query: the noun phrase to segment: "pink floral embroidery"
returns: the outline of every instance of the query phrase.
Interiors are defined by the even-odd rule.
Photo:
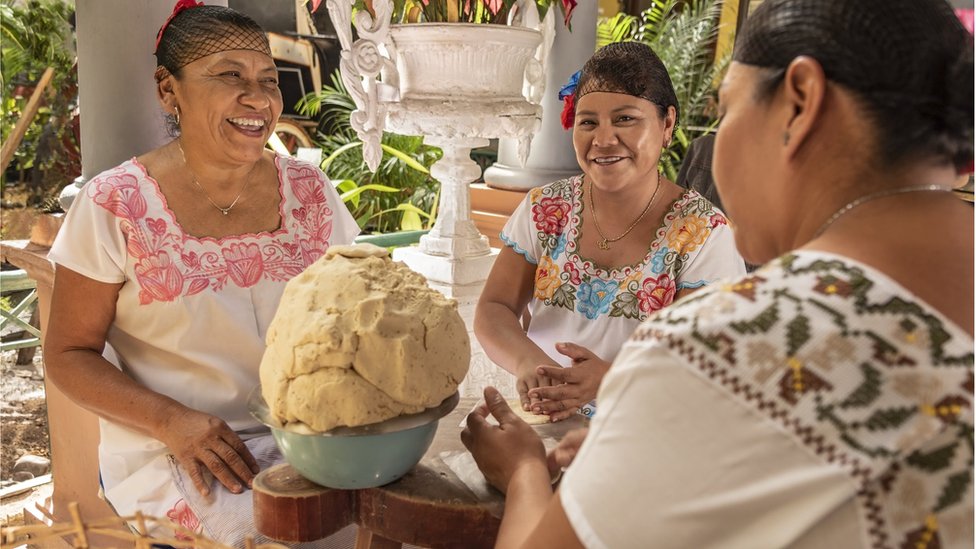
[[[120,168],[121,173],[117,175],[110,174],[102,180],[97,179],[93,180],[91,186],[95,202],[110,211],[118,217],[128,219],[141,218],[147,212],[147,204],[139,189],[138,181],[135,176],[124,172],[124,168]]]
[[[721,225],[727,225],[728,222],[724,215],[720,213],[716,213],[709,218],[709,224],[711,228],[715,228]]]
[[[178,525],[192,532],[196,533],[200,527],[200,521],[184,499],[179,499],[176,503],[173,508],[166,512],[166,517]],[[194,537],[182,532],[175,532],[175,538],[182,540],[192,541]]]
[[[254,243],[245,244],[238,243],[227,248],[223,248],[222,252],[227,264],[228,273],[231,278],[239,287],[246,288],[252,286],[261,280],[263,272],[263,263],[258,245]]]
[[[532,210],[533,220],[538,230],[548,234],[560,234],[567,223],[570,210],[570,204],[560,198],[545,197],[540,200],[538,204],[533,205]]]
[[[183,275],[171,261],[167,253],[163,251],[143,257],[136,263],[134,268],[142,288],[139,295],[141,304],[148,304],[154,300],[165,301],[171,301],[181,294],[183,283]]]
[[[241,288],[251,287],[263,280],[285,281],[295,276],[324,254],[329,247],[333,229],[333,213],[323,186],[330,184],[315,168],[281,157],[279,161],[286,192],[282,196],[282,228],[274,232],[219,239],[197,238],[184,234],[171,215],[147,216],[147,212],[165,212],[165,204],[156,205],[155,201],[164,200],[142,182],[146,176],[137,172],[142,166],[127,164],[91,181],[86,188],[93,201],[116,216],[126,242],[126,251],[134,261],[135,281],[140,286],[139,303],[164,302],[210,290],[219,291],[229,282]]]
[[[637,295],[639,307],[643,313],[649,313],[663,308],[673,302],[676,291],[676,286],[674,280],[667,274],[662,274],[656,278],[648,278],[643,281],[642,289],[638,290]]]

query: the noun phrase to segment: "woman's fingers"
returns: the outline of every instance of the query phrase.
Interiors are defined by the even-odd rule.
[[[184,469],[190,477],[197,491],[204,496],[208,496],[210,493],[209,485],[204,479],[200,464],[192,457],[188,459],[181,459],[180,462]]]
[[[235,432],[229,430],[229,434],[222,437],[223,439],[245,463],[249,471],[255,475],[261,471],[258,463],[245,444]]]
[[[536,388],[530,391],[530,397],[534,397],[539,400],[539,404],[532,407],[534,408],[539,405],[544,405],[546,401],[557,401],[570,400],[579,401],[583,400],[582,390],[578,385],[566,384],[556,385],[556,386]]]
[[[200,458],[203,463],[220,483],[229,490],[234,493],[239,493],[244,489],[240,480],[228,466],[228,465],[214,449],[209,449],[202,452]]]

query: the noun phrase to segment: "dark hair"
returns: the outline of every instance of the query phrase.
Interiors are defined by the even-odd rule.
[[[185,9],[170,19],[162,30],[155,53],[158,65],[165,67],[171,74],[177,75],[179,69],[191,62],[216,52],[237,49],[247,49],[261,51],[271,55],[267,37],[262,28],[250,17],[227,7],[205,5]]]
[[[859,101],[876,130],[880,160],[887,164],[932,155],[950,160],[957,168],[968,169],[973,159],[973,36],[967,32],[945,0],[766,0],[747,21],[744,32],[737,38],[733,61],[770,69],[769,78],[756,90],[761,99],[768,98],[777,89],[789,64],[798,56],[810,56],[820,63],[828,79],[852,92]]]
[[[585,64],[582,70],[576,92],[576,100],[591,92],[609,92],[622,93],[646,99],[656,105],[661,119],[666,116],[668,107],[675,107],[675,125],[677,125],[680,111],[675,92],[668,72],[662,61],[648,45],[638,42],[621,42],[609,44],[599,49]]]

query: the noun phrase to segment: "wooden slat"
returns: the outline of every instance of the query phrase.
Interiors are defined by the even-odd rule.
[[[34,117],[39,110],[45,89],[50,83],[54,74],[54,68],[48,67],[43,73],[20,118],[0,150],[0,171],[5,171],[12,159]]]

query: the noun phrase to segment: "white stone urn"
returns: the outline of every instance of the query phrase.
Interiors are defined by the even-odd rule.
[[[456,300],[470,330],[472,326],[474,307],[495,257],[486,237],[480,234],[471,217],[469,185],[481,175],[480,167],[470,157],[470,149],[487,145],[490,138],[511,138],[518,142],[518,156],[523,164],[528,155],[532,137],[541,125],[546,59],[554,37],[554,8],[540,22],[534,0],[521,0],[508,25],[445,23],[390,24],[391,0],[373,0],[375,18],[363,9],[354,14],[358,40],[352,41],[353,0],[326,0],[342,49],[340,65],[342,79],[357,105],[349,121],[363,142],[363,157],[369,167],[375,171],[383,154],[379,143],[384,129],[406,135],[422,135],[427,144],[443,149],[443,157],[431,167],[431,174],[442,186],[435,225],[416,248],[398,248],[393,256],[427,277],[430,284]],[[498,369],[486,361],[472,334],[472,376],[479,369],[491,383],[507,382],[511,376],[491,380]],[[467,394],[476,394],[483,382],[468,385]]]
[[[442,159],[432,166],[432,175],[442,185],[438,216],[432,231],[420,240],[420,251],[429,256],[449,259],[449,264],[426,261],[411,266],[436,283],[453,285],[483,282],[490,266],[490,246],[471,221],[468,184],[480,176],[480,168],[470,158],[470,149],[488,144],[488,138],[503,137],[517,139],[520,159],[527,159],[532,136],[541,125],[541,101],[545,84],[544,64],[554,37],[553,8],[541,22],[533,0],[521,0],[508,25],[445,23],[389,24],[392,7],[390,0],[373,1],[374,17],[364,9],[354,13],[359,39],[352,41],[353,0],[328,0],[328,7],[343,49],[340,61],[342,79],[357,105],[350,122],[363,142],[363,157],[370,169],[376,169],[382,156],[380,141],[384,129],[407,135],[423,135],[426,142],[445,151]],[[459,260],[472,260],[461,266]]]

